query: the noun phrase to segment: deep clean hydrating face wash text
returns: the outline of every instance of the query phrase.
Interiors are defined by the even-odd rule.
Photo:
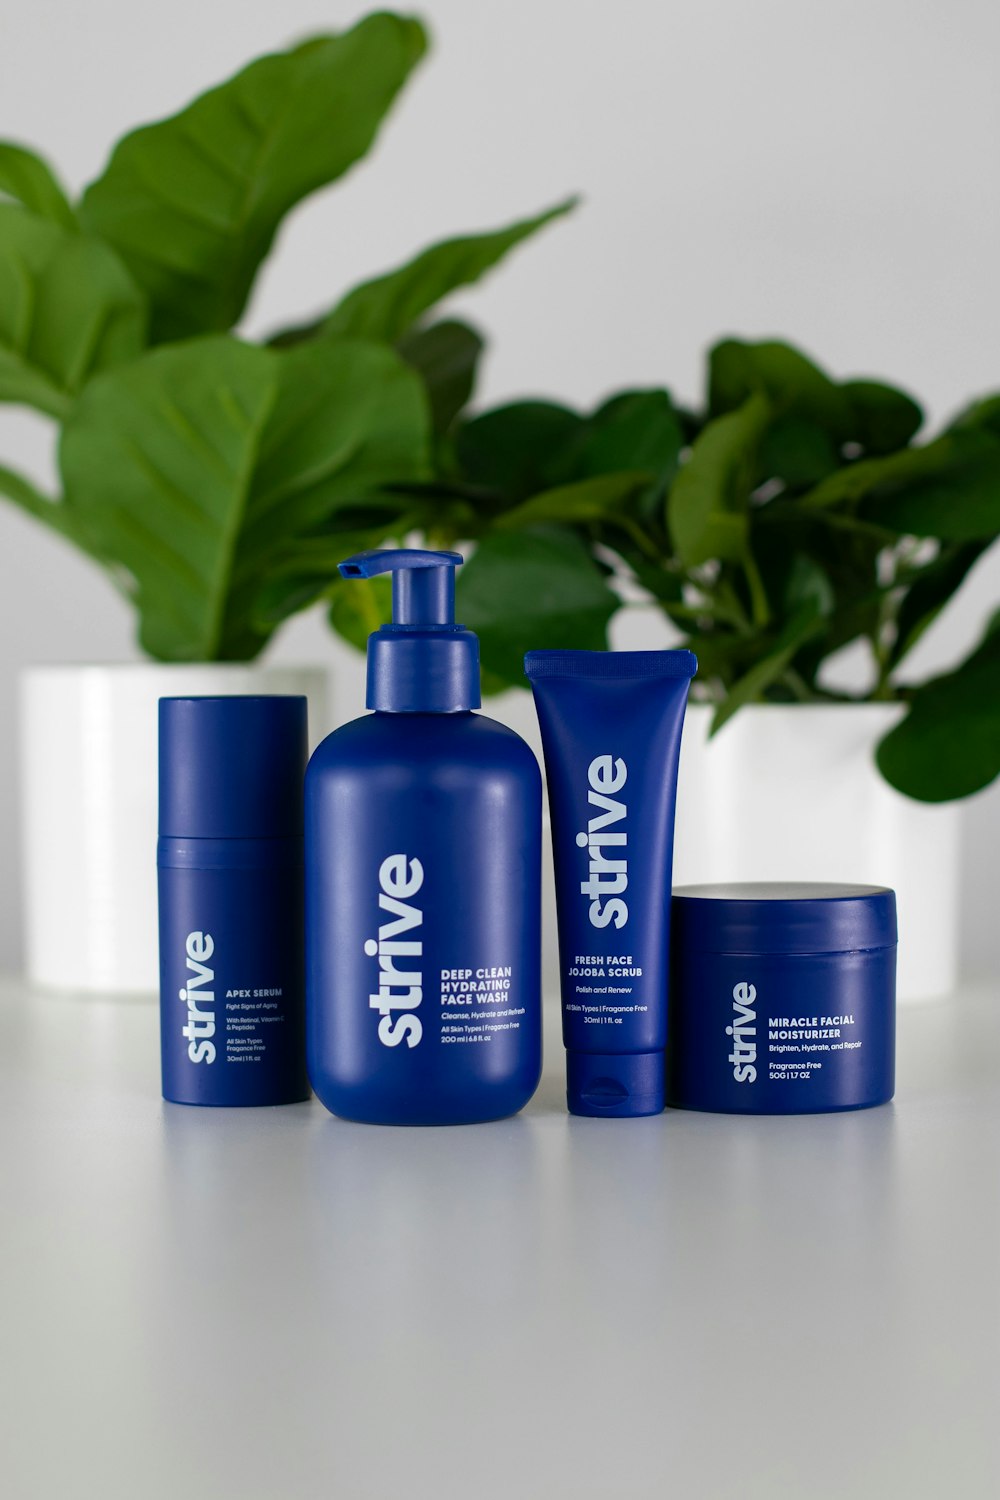
[[[630,1116],[656,1113],[664,1108],[669,933],[674,815],[681,732],[689,685],[698,665],[691,651],[613,653],[554,650],[529,652],[525,660],[541,727],[550,802],[556,883],[564,1043],[567,1049],[567,1095],[570,1112],[598,1116]]]

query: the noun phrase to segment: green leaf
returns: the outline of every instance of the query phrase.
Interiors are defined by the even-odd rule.
[[[803,516],[796,501],[775,501],[751,509],[750,553],[756,564],[767,605],[766,618],[782,623],[793,617],[806,605],[814,605],[821,615],[832,616],[837,606],[837,593],[825,559],[830,551],[835,565],[838,536],[832,549],[826,537],[821,538],[818,547],[812,533],[820,530],[819,524]],[[758,610],[757,624],[766,623],[763,610]],[[748,603],[754,604],[747,582]],[[846,592],[842,605],[850,595]]]
[[[855,503],[859,518],[898,533],[933,537],[956,542],[988,538],[1000,532],[1000,443],[984,431],[969,426],[948,432],[926,446],[903,450],[888,457],[866,460],[850,465],[820,483],[801,503],[815,509]]]
[[[851,436],[851,402],[845,392],[803,354],[789,345],[776,341],[752,343],[730,339],[719,343],[711,350],[709,358],[709,412],[714,416],[741,408],[754,394],[764,395],[775,415],[791,416],[814,423],[843,441]]]
[[[961,412],[949,426],[952,431],[966,428],[981,429],[996,438],[1000,440],[1000,395],[992,395],[975,401]]]
[[[836,606],[830,615],[823,620],[823,628],[805,642],[796,655],[795,671],[807,685],[815,688],[820,671],[825,661],[843,647],[861,638],[876,642],[881,628],[881,592],[874,588],[867,597],[857,589],[853,589],[843,598],[835,596]]]
[[[776,500],[752,510],[752,546],[775,618],[785,620],[812,597],[825,618],[823,631],[805,644],[796,659],[796,671],[809,685],[826,657],[862,634],[874,640],[881,628],[884,587],[879,574],[879,557],[896,538],[857,523],[837,511],[810,511],[802,499]]]
[[[980,645],[960,667],[915,689],[908,714],[881,742],[876,753],[877,764],[885,779],[900,792],[920,801],[938,803],[968,796],[988,785],[1000,772],[1000,613],[993,618]]]
[[[280,620],[328,593],[338,577],[337,564],[346,555],[376,544],[398,528],[400,503],[381,494],[386,485],[418,482],[426,473],[427,405],[418,377],[385,346],[346,340],[298,347],[277,357],[278,385],[274,409],[260,442],[227,609],[251,644],[256,636],[266,638]]]
[[[854,380],[838,384],[796,348],[775,340],[752,343],[731,339],[719,343],[710,353],[709,408],[712,415],[734,410],[756,391],[765,395],[777,417],[789,418],[821,430],[837,444],[856,442],[869,454],[883,454],[907,445],[924,420],[921,410],[908,395],[883,383],[867,380]]]
[[[77,228],[76,218],[65,193],[48,164],[33,151],[10,141],[0,141],[0,193],[14,199],[39,217],[47,219],[67,229]]]
[[[814,485],[839,467],[841,461],[835,445],[828,432],[813,422],[793,416],[777,418],[769,427],[762,438],[758,474],[759,480],[779,478],[787,488],[794,491]]]
[[[671,559],[660,554],[655,560],[648,555],[646,549],[637,545],[629,535],[615,537],[612,544],[614,550],[628,566],[641,586],[650,594],[652,598],[669,612],[668,606],[682,606],[684,598],[684,584],[679,570],[669,571]]]
[[[803,606],[776,638],[769,643],[760,659],[734,684],[713,717],[710,733],[714,735],[739,708],[762,697],[765,691],[784,674],[796,654],[822,627],[822,619],[815,601]]]
[[[85,551],[90,551],[89,542],[79,525],[74,524],[74,518],[68,507],[60,501],[46,497],[27,479],[6,467],[0,466],[0,494],[25,512],[68,539]]]
[[[562,406],[539,401],[524,401],[493,409],[462,424],[457,431],[455,441],[456,454],[464,477],[471,483],[492,491],[512,505],[565,480],[565,452],[580,433],[584,425],[579,415]]]
[[[392,581],[386,577],[377,577],[369,580],[340,579],[333,589],[329,617],[332,627],[346,641],[360,651],[365,651],[369,635],[392,620]]]
[[[737,680],[747,668],[759,646],[758,640],[723,630],[702,631],[686,628],[683,645],[694,652],[698,660],[697,683],[703,690],[712,680],[724,685]]]
[[[305,323],[297,323],[272,332],[263,342],[269,347],[277,349],[289,349],[316,338],[321,330],[323,320],[314,318]]]
[[[665,389],[624,391],[611,398],[585,419],[575,439],[570,442],[561,461],[566,482],[627,471],[644,471],[650,476],[637,505],[638,512],[647,519],[661,516],[664,490],[677,471],[684,437],[680,418]]]
[[[365,505],[359,512],[335,515],[331,524],[282,542],[273,551],[256,600],[253,619],[261,633],[268,634],[292,615],[323,599],[335,600],[344,580],[339,577],[338,565],[344,558],[397,540],[413,528],[407,517],[392,509],[379,516],[376,510]],[[360,518],[365,523],[361,527],[351,524]]]
[[[834,612],[836,601],[834,592],[828,573],[814,559],[800,553],[793,559],[785,584],[783,603],[787,615],[797,616],[804,608],[821,616],[829,616]]]
[[[1000,533],[1000,444],[986,438],[977,452],[970,444],[962,443],[962,453],[953,448],[958,434],[938,441],[953,447],[949,455],[937,455],[924,471],[898,483],[890,480],[871,487],[858,511],[859,517],[906,535],[929,536],[952,542],[991,538]]]
[[[901,602],[896,619],[896,639],[890,654],[890,668],[894,668],[912,648],[958,590],[970,570],[989,544],[983,542],[960,544],[944,548],[936,559],[922,568],[909,586]]]
[[[422,376],[429,399],[434,430],[439,433],[445,432],[471,397],[474,387],[478,362],[484,346],[483,338],[467,324],[455,320],[445,321],[407,333],[396,343],[397,353]]]
[[[905,447],[917,433],[923,423],[923,412],[917,403],[904,392],[882,383],[869,380],[846,381],[841,388],[850,401],[852,414],[850,439],[859,443],[866,453],[872,456],[886,454]]]
[[[573,208],[577,200],[570,199],[544,212],[503,229],[455,238],[434,245],[403,266],[363,284],[348,292],[324,323],[324,332],[396,342],[424,313],[456,288],[475,282],[515,246]]]
[[[566,408],[542,401],[524,401],[491,410],[461,424],[455,435],[455,455],[462,479],[508,505],[518,505],[550,491],[574,488],[582,481],[615,476],[613,485],[579,492],[583,511],[566,519],[605,519],[608,509],[597,496],[622,493],[635,500],[636,515],[648,518],[650,508],[660,511],[664,484],[674,475],[684,440],[681,421],[666,391],[655,389],[622,392],[585,417]],[[544,513],[519,512],[511,524],[520,526],[549,516],[547,499]],[[572,496],[558,499],[557,508],[576,504]]]
[[[341,177],[371,146],[381,120],[427,45],[423,27],[415,20],[378,12],[341,35],[313,38],[287,52],[260,58],[225,83],[201,96],[176,116],[133,132],[118,144],[103,175],[85,193],[79,213],[85,226],[114,246],[150,299],[154,343],[231,328],[242,314],[258,268],[268,252],[282,218],[306,196]]]
[[[164,660],[208,660],[240,655],[228,615],[229,593],[256,453],[277,398],[276,355],[220,337],[153,352],[134,363],[127,372],[113,372],[92,381],[64,426],[60,457],[67,503],[94,535],[107,561],[128,571],[141,620],[140,640],[147,653]]]
[[[484,668],[505,684],[523,686],[523,658],[526,651],[536,648],[606,649],[608,622],[619,604],[584,545],[572,533],[555,528],[513,535],[495,533],[484,538],[458,576],[458,618],[479,635]]]
[[[615,517],[649,487],[649,474],[627,472],[604,475],[544,491],[499,516],[493,524],[497,531],[515,530],[547,523],[574,524],[600,521]]]
[[[347,341],[277,353],[218,335],[147,353],[126,370],[108,373],[90,382],[65,423],[60,454],[67,503],[99,547],[104,560],[131,575],[145,650],[165,660],[249,659],[268,638],[260,601],[286,547],[298,533],[351,506],[362,513],[380,482],[421,475],[425,459],[426,411],[418,378],[387,349]]]
[[[274,355],[278,378],[275,405],[256,456],[252,491],[253,525],[247,522],[246,541],[259,541],[263,554],[279,536],[312,530],[336,517],[341,524],[346,509],[370,511],[385,507],[384,498],[374,501],[385,485],[416,482],[427,477],[428,414],[425,394],[417,375],[388,347],[355,339],[305,345]]]
[[[668,523],[676,552],[685,566],[696,566],[712,559],[739,560],[746,552],[748,531],[747,510],[756,467],[758,448],[770,413],[766,399],[754,394],[739,409],[710,421],[695,441],[689,460],[680,470],[672,486],[668,502]]]
[[[70,400],[93,373],[133,358],[143,347],[145,318],[144,300],[113,252],[96,240],[64,229],[13,204],[0,203],[0,401],[22,403],[58,417],[66,413]]]
[[[626,469],[646,471],[665,481],[675,472],[684,439],[681,420],[666,389],[655,389],[623,391],[606,401],[586,421],[586,432],[575,456],[576,471],[582,476],[604,474]]]
[[[257,559],[243,598],[233,582],[232,610],[266,638],[281,620],[330,593],[339,581],[338,564],[346,556],[411,530],[396,498],[382,494],[386,485],[415,483],[425,476],[428,424],[425,395],[415,374],[385,346],[347,340],[301,347],[280,356],[277,402],[260,446],[242,547],[244,553]]]

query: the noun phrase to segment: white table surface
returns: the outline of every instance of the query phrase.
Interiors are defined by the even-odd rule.
[[[973,989],[946,1003],[905,1008],[900,1018],[897,1102],[872,1112],[809,1118],[742,1118],[675,1113],[642,1121],[571,1120],[563,1110],[561,1048],[551,1032],[543,1087],[523,1116],[501,1124],[446,1130],[379,1129],[338,1122],[315,1103],[264,1111],[193,1110],[160,1102],[155,1003],[44,995],[0,984],[0,1492],[6,1499],[253,1500],[491,1500],[495,1497],[724,1497],[976,1500],[1000,1495],[1000,992]]]

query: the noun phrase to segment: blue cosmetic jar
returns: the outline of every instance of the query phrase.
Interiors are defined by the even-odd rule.
[[[671,981],[668,1016],[667,1103],[673,1107],[729,1113],[774,1114],[826,1112],[870,1107],[889,1101],[894,1093],[895,1033],[896,902],[893,890],[869,885],[793,883],[684,886],[674,891],[672,905]]]

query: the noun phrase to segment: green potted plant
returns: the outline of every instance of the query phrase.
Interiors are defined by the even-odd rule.
[[[479,342],[454,325],[425,323],[426,314],[452,289],[472,282],[570,204],[491,232],[448,240],[339,297],[324,317],[257,344],[237,332],[256,278],[286,215],[308,195],[338,180],[368,150],[387,111],[427,47],[425,30],[417,20],[378,12],[339,35],[313,37],[288,51],[260,58],[168,119],[136,130],[117,143],[102,174],[72,203],[46,162],[24,146],[0,142],[0,399],[34,408],[58,427],[59,493],[46,495],[24,474],[0,465],[0,494],[90,556],[134,604],[146,666],[40,669],[27,675],[22,699],[28,967],[35,980],[84,988],[152,988],[155,984],[155,700],[169,693],[307,691],[316,727],[322,727],[322,674],[280,671],[257,664],[276,627],[325,591],[340,557],[406,523],[398,493],[434,475],[434,426],[467,397]]]
[[[587,414],[539,400],[456,416],[438,441],[438,473],[430,483],[402,487],[429,509],[425,536],[435,545],[475,547],[460,579],[460,614],[481,636],[486,677],[493,686],[520,684],[522,652],[535,644],[602,647],[610,620],[637,591],[701,662],[686,736],[677,853],[679,879],[807,878],[882,881],[898,888],[905,941],[901,950],[901,993],[914,995],[946,992],[957,977],[958,800],[985,787],[1000,772],[1000,613],[988,622],[975,650],[953,670],[921,683],[908,674],[908,654],[1000,532],[1000,396],[975,402],[933,437],[922,437],[923,413],[909,394],[875,380],[834,381],[800,352],[784,343],[724,340],[710,352],[706,398],[698,411],[680,409],[665,390],[626,391]],[[373,622],[356,617],[355,586],[341,583],[332,590],[331,622],[358,643]],[[847,691],[829,671],[832,658],[851,644],[868,659],[863,681]]]
[[[0,399],[34,406],[59,425],[60,494],[45,496],[24,476],[0,467],[0,492],[88,554],[133,601],[149,658],[141,705],[104,723],[103,745],[124,744],[123,723],[151,725],[151,700],[166,691],[216,691],[219,672],[244,692],[275,629],[294,612],[325,598],[334,629],[358,646],[385,615],[388,599],[338,580],[335,563],[350,550],[415,536],[469,553],[460,583],[460,612],[481,637],[487,689],[519,684],[528,646],[604,646],[610,620],[639,596],[701,660],[685,755],[704,757],[705,775],[689,769],[678,850],[681,875],[799,874],[808,854],[818,874],[892,879],[903,888],[908,962],[946,983],[954,953],[954,800],[985,786],[1000,769],[1000,632],[993,623],[963,665],[927,683],[907,678],[907,654],[1000,530],[1000,397],[978,402],[930,439],[913,398],[876,380],[835,381],[789,345],[726,340],[711,351],[707,395],[697,411],[680,408],[664,389],[625,390],[588,413],[538,399],[478,412],[471,404],[482,335],[465,323],[433,316],[438,302],[571,206],[567,203],[498,231],[446,241],[343,295],[329,310],[252,345],[234,331],[285,213],[359,160],[427,42],[419,22],[383,13],[257,62],[174,117],[126,136],[77,204],[72,205],[45,163],[21,146],[0,149]],[[69,687],[63,678],[37,711],[28,691],[29,950],[36,956],[66,930],[76,979],[85,938],[101,953],[99,984],[115,984],[114,921],[139,889],[146,917],[132,926],[137,966],[152,952],[153,759],[149,741],[119,758],[82,755],[83,718],[67,733]],[[66,768],[88,761],[105,767],[92,824],[112,806],[133,835],[130,860],[101,848],[117,885],[100,921],[49,857],[53,784],[75,786],[43,757],[63,742]],[[830,659],[852,641],[869,650],[869,682],[848,693],[829,674]],[[105,706],[127,675],[81,669]],[[124,764],[148,764],[143,790],[126,791]],[[834,781],[851,816],[835,816]]]

